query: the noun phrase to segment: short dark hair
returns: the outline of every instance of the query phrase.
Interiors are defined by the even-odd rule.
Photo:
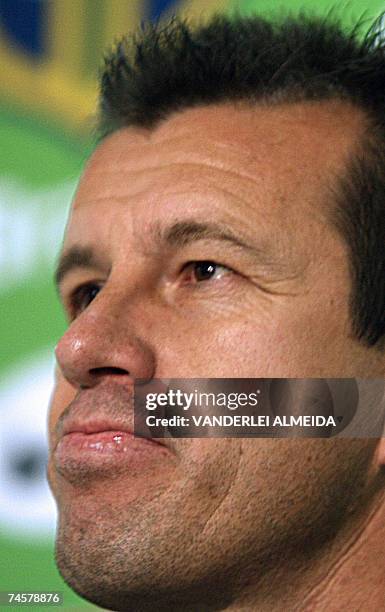
[[[335,224],[348,245],[352,272],[351,314],[355,336],[370,346],[382,347],[385,333],[385,45],[382,41],[377,23],[363,36],[358,25],[348,32],[336,18],[290,17],[270,21],[258,16],[238,17],[215,16],[208,22],[192,26],[175,18],[167,24],[146,25],[138,35],[123,38],[105,59],[101,80],[99,126],[102,137],[124,126],[154,127],[173,112],[194,106],[234,101],[281,103],[335,99],[345,100],[363,110],[368,120],[365,138],[359,151],[352,152],[351,162],[336,191]]]

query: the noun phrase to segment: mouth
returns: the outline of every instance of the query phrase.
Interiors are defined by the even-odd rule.
[[[133,429],[127,424],[116,421],[112,421],[104,417],[100,417],[97,419],[89,420],[69,419],[64,422],[62,429],[62,435],[63,437],[67,435],[76,433],[85,435],[100,434],[107,432],[120,431],[133,436]]]
[[[113,481],[135,477],[141,480],[151,474],[159,476],[167,466],[176,466],[177,457],[167,439],[134,436],[134,414],[132,393],[121,385],[105,384],[94,388],[81,390],[69,405],[64,409],[57,422],[52,435],[51,467],[60,476],[72,484],[83,487],[90,479],[99,480],[103,485]]]
[[[111,420],[106,417],[99,417],[96,419],[85,419],[87,420],[71,419],[65,420],[63,424],[61,433],[59,435],[60,438],[69,437],[80,442],[85,442],[92,443],[95,450],[103,450],[103,444],[112,443],[121,451],[125,448],[124,443],[132,439],[152,444],[156,444],[162,446],[167,446],[164,439],[145,437],[135,435],[133,425],[121,420]],[[99,446],[97,443],[98,439],[100,442]]]
[[[73,483],[79,478],[83,483],[85,474],[96,477],[110,477],[118,474],[131,475],[142,475],[151,468],[158,471],[162,462],[172,459],[173,455],[162,440],[135,436],[131,425],[117,420],[100,417],[89,419],[68,418],[63,421],[56,446],[53,451],[52,456],[54,466],[57,472]]]

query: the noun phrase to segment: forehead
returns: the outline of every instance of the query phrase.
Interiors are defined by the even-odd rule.
[[[95,151],[86,169],[78,191],[75,205],[80,206],[84,200],[126,196],[128,188],[140,192],[153,169],[154,179],[157,170],[172,171],[176,182],[180,182],[187,176],[186,169],[203,180],[211,172],[214,176],[215,170],[227,173],[226,183],[237,182],[246,188],[248,179],[255,182],[254,187],[263,188],[267,181],[268,187],[287,192],[288,187],[298,190],[306,184],[328,181],[328,174],[336,175],[343,170],[348,155],[360,138],[364,128],[364,120],[360,111],[340,101],[272,106],[257,106],[253,108],[233,105],[211,106],[189,109],[173,115],[154,129],[125,128],[109,136]]]
[[[257,227],[260,236],[267,239],[273,229],[283,242],[291,241],[294,233],[307,222],[307,233],[310,237],[323,229],[329,218],[331,195],[330,186],[344,170],[348,156],[361,137],[364,127],[363,115],[358,110],[338,101],[273,106],[215,105],[189,109],[172,115],[154,129],[125,128],[111,135],[100,144],[89,161],[79,185],[64,243],[91,242],[106,246],[106,237],[114,235],[114,244],[127,240],[128,234],[137,240],[152,242],[153,232],[149,229],[158,225],[169,225],[186,217],[229,225],[246,238],[251,237]],[[303,233],[303,248],[312,249]],[[126,233],[125,238],[119,234],[119,227]]]

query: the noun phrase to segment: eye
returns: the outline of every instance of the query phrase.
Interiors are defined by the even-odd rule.
[[[199,283],[213,279],[216,280],[233,271],[231,269],[223,265],[218,264],[212,261],[196,261],[194,262],[190,262],[184,266],[183,270],[184,278],[184,282],[189,283]]]
[[[75,317],[82,313],[95,298],[101,289],[101,285],[94,283],[87,283],[75,289],[72,293],[70,299],[70,303],[71,315]]]

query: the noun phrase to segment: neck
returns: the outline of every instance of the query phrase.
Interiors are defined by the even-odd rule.
[[[310,552],[306,563],[293,560],[291,567],[271,572],[258,582],[258,588],[242,596],[228,608],[225,612],[249,612],[254,609],[260,612],[279,612],[283,609],[299,612],[318,612],[348,610],[365,610],[369,612],[376,612],[383,608],[385,599],[385,492],[383,489],[364,516],[356,517],[352,525],[343,529],[330,544],[326,545],[315,559]]]
[[[364,610],[372,612],[382,609],[385,599],[385,495],[383,494],[373,508],[362,528],[357,530],[356,534],[341,553],[334,564],[330,567],[325,579],[312,589],[305,600],[303,609],[307,611],[336,610]]]

